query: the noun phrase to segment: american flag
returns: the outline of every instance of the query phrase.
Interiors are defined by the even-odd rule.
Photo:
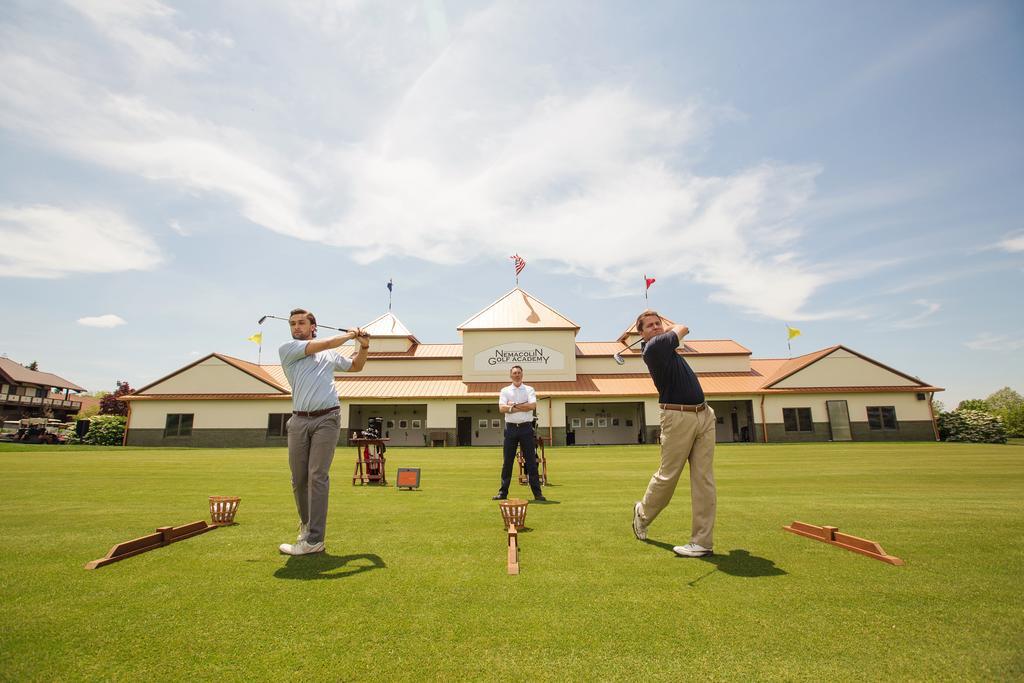
[[[518,277],[526,265],[526,261],[520,256],[517,254],[510,257],[514,262],[515,271],[515,275]]]

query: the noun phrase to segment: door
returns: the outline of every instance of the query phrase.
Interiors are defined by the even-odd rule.
[[[826,402],[832,441],[852,441],[852,436],[847,400],[830,400]]]
[[[468,416],[464,417],[457,417],[457,436],[458,446],[471,446],[472,434],[473,418]]]

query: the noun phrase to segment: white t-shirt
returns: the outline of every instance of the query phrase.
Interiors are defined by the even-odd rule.
[[[310,341],[292,340],[281,345],[279,352],[283,370],[291,386],[293,399],[293,411],[312,412],[339,406],[339,398],[334,386],[334,370],[347,371],[352,367],[352,361],[330,349],[310,355],[305,354],[306,346]]]
[[[524,383],[517,388],[513,383],[501,389],[499,400],[499,405],[503,405],[532,403],[536,403],[536,394],[533,388]],[[534,415],[534,410],[529,411],[505,413],[505,423],[521,423],[532,422]]]

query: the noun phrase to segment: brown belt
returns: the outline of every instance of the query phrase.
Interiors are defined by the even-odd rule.
[[[318,411],[305,412],[307,411],[293,411],[293,415],[296,415],[304,417],[318,417],[330,413],[334,411],[340,410],[340,406],[336,406]]]
[[[706,402],[701,402],[703,403],[695,405],[677,404],[659,404],[661,409],[666,410],[697,413],[703,411],[708,407]]]

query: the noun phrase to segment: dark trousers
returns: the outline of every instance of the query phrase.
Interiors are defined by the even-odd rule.
[[[504,496],[508,495],[517,447],[521,448],[524,456],[530,487],[535,497],[543,496],[538,474],[538,466],[536,454],[536,439],[532,423],[518,424],[506,423],[504,432],[503,463],[501,474],[501,486],[499,493]]]

